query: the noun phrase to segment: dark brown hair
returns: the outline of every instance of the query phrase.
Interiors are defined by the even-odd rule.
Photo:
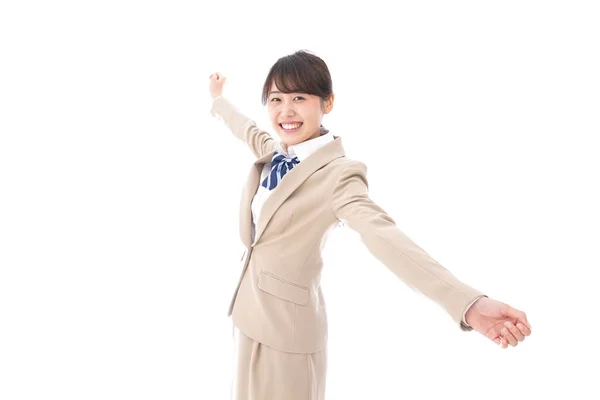
[[[319,96],[321,99],[321,107],[323,107],[324,103],[333,93],[331,76],[328,68],[325,62],[319,57],[306,50],[299,50],[292,54],[279,58],[271,68],[263,86],[261,101],[264,107],[267,103],[273,81],[282,93],[291,93],[296,92]],[[328,133],[326,129],[324,133]]]

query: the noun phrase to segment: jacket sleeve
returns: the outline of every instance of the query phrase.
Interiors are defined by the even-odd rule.
[[[361,239],[373,255],[411,288],[423,294],[444,308],[457,325],[464,331],[470,331],[474,329],[463,323],[463,316],[467,309],[478,297],[486,295],[460,281],[415,243],[396,226],[395,222],[383,209],[370,199],[368,194],[367,167],[363,162],[352,161],[341,173],[334,185],[331,206],[333,214],[341,221],[360,234]]]
[[[255,122],[244,115],[227,99],[223,96],[219,96],[213,101],[211,109],[211,115],[216,118],[220,118],[236,137],[246,143],[250,149],[257,158],[262,157],[263,155],[272,151],[276,148],[276,142],[269,133],[258,128]]]

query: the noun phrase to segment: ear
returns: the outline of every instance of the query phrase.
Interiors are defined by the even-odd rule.
[[[334,99],[335,95],[332,93],[329,98],[329,99],[324,102],[324,106],[323,111],[324,114],[328,114],[333,108],[334,103]]]

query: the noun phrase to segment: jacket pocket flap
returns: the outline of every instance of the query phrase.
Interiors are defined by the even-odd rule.
[[[308,300],[308,288],[291,282],[286,281],[270,273],[263,271],[261,271],[258,282],[258,287],[262,290],[279,298],[301,305],[306,305]]]

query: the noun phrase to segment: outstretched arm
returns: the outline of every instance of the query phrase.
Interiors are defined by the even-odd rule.
[[[359,233],[368,250],[396,275],[410,287],[420,292],[443,307],[459,327],[464,331],[476,330],[503,347],[509,343],[514,346],[512,338],[521,341],[531,331],[518,333],[510,330],[515,337],[509,336],[508,330],[502,331],[503,323],[508,321],[522,327],[529,326],[525,314],[506,305],[501,313],[499,305],[503,304],[489,298],[483,293],[467,285],[459,280],[415,243],[396,226],[395,222],[383,209],[370,199],[368,194],[367,167],[363,162],[353,161],[341,173],[332,191],[331,210],[337,218],[346,222],[351,228]],[[464,314],[469,325],[464,324]],[[503,342],[501,335],[507,337]]]
[[[232,133],[246,144],[257,158],[261,157],[265,154],[275,150],[276,146],[276,142],[269,133],[258,128],[255,122],[242,113],[228,100],[222,96],[223,85],[226,78],[217,73],[211,75],[210,79],[209,90],[213,101],[210,114],[214,117],[220,117]]]

